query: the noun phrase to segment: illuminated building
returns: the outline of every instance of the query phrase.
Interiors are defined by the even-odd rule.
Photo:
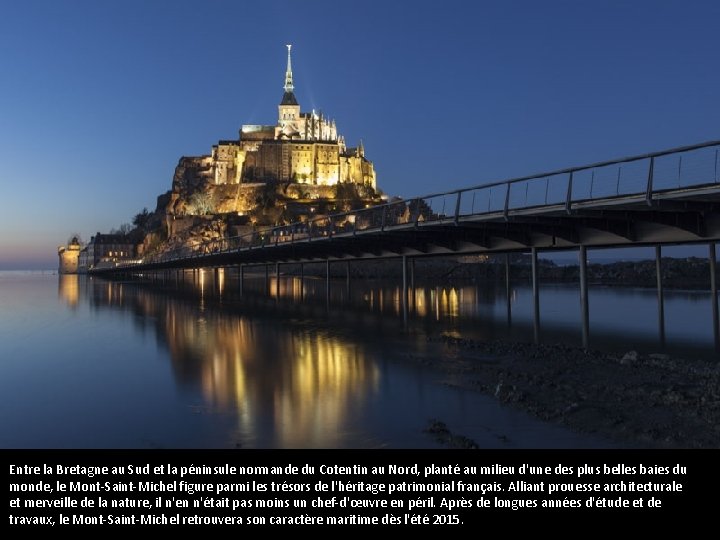
[[[66,246],[60,246],[58,249],[59,265],[58,272],[61,274],[73,274],[78,272],[78,264],[81,248],[79,241],[77,237],[73,237],[69,244]]]
[[[88,245],[79,252],[79,263],[76,267],[76,271],[80,273],[86,273],[89,269],[102,266],[114,266],[117,262],[133,260],[141,249],[142,245],[138,245],[137,241],[124,234],[101,234],[99,231],[96,235],[92,236]]]
[[[238,140],[223,140],[213,146],[211,155],[182,159],[179,167],[185,176],[188,171],[217,185],[252,183],[281,182],[303,184],[308,187],[308,194],[312,194],[311,186],[333,186],[339,183],[349,183],[376,188],[376,176],[372,162],[367,160],[362,143],[355,147],[347,147],[343,136],[338,134],[335,122],[317,111],[303,112],[295,96],[291,60],[291,46],[287,45],[288,53],[283,96],[278,107],[278,117],[276,125],[242,125]]]

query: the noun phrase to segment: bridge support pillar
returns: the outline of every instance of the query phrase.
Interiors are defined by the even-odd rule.
[[[245,265],[240,263],[239,268],[239,289],[240,295],[243,295],[244,289],[244,281]]]
[[[330,304],[330,260],[326,258],[326,301],[328,308]]]
[[[713,332],[716,349],[720,350],[720,325],[718,309],[717,287],[716,274],[716,247],[715,243],[709,243],[709,257],[710,279],[713,327]]]
[[[508,326],[511,326],[512,318],[512,310],[511,301],[512,293],[510,277],[511,275],[511,254],[506,252],[505,257],[505,270],[506,292],[506,299],[507,321]]]
[[[264,281],[265,287],[265,293],[268,294],[270,290],[269,285],[269,264],[266,263],[265,266],[265,283]]]
[[[350,276],[350,261],[346,261],[345,265],[346,273],[346,290],[347,298],[349,301],[350,297],[350,289],[351,285]]]
[[[589,303],[588,294],[587,271],[587,247],[581,244],[579,251],[580,297],[582,328],[582,344],[584,348],[588,348],[589,344]]]
[[[533,247],[531,250],[532,272],[533,307],[533,320],[534,340],[537,344],[539,340],[540,330],[540,317],[539,294],[538,258],[537,248]]]
[[[662,249],[660,245],[655,246],[656,264],[656,279],[657,287],[658,309],[658,320],[659,336],[661,344],[664,346],[665,342],[665,329],[664,306],[664,295],[662,279]]]
[[[300,263],[300,301],[302,302],[304,299],[304,263]]]
[[[410,279],[410,283],[409,285],[411,293],[410,296],[410,304],[415,312],[416,306],[415,281],[415,266],[416,258],[412,256],[409,260],[410,264],[409,271]]]
[[[279,299],[280,295],[280,263],[276,261],[275,270],[275,293],[276,299]]]
[[[415,289],[415,265],[416,259],[417,258],[414,257],[410,258],[410,288],[413,292]]]
[[[408,258],[405,254],[402,257],[402,301],[403,319],[404,325],[407,325],[408,319]]]

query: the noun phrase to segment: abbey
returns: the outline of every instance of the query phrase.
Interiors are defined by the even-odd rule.
[[[302,112],[294,93],[293,77],[291,59],[291,45],[287,45],[288,54],[283,96],[278,107],[278,119],[276,125],[242,125],[238,140],[223,140],[213,147],[211,156],[203,156],[206,169],[215,184],[231,184],[275,181],[330,186],[340,183],[352,183],[376,188],[376,177],[372,162],[366,159],[362,142],[356,147],[347,147],[343,137],[338,134],[335,122],[314,111]]]

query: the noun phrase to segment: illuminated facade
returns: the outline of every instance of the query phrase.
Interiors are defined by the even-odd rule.
[[[66,246],[61,246],[58,248],[59,264],[58,272],[61,274],[73,274],[78,273],[78,266],[81,247],[77,237],[73,237],[69,244]]]
[[[92,236],[90,242],[79,253],[79,259],[76,272],[85,273],[90,269],[103,266],[114,266],[119,262],[133,260],[141,249],[141,246],[127,235],[123,234],[102,234],[98,232],[96,235]]]
[[[291,62],[291,48],[289,44],[283,96],[278,107],[278,117],[276,125],[242,125],[238,140],[221,141],[213,147],[211,155],[197,158],[204,161],[215,185],[277,181],[330,186],[343,182],[376,187],[376,177],[372,162],[366,159],[362,142],[357,147],[347,148],[343,136],[338,134],[335,122],[314,111],[302,112],[295,96]]]

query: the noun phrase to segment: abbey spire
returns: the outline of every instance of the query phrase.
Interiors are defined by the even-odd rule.
[[[286,93],[292,93],[294,89],[293,82],[292,70],[291,61],[291,50],[292,44],[287,44],[286,46],[288,51],[287,62],[287,66],[285,78],[285,82],[284,89]]]
[[[283,97],[279,106],[298,106],[298,103],[294,95],[294,89],[291,60],[291,44],[286,45],[288,52],[287,63],[287,67],[285,76],[284,91]],[[280,118],[282,119],[282,113]],[[299,108],[297,112],[299,113]]]
[[[294,89],[291,60],[291,44],[286,45],[288,53],[283,96],[278,108],[278,121],[279,131],[278,135],[288,138],[296,136],[300,130],[299,128],[300,114],[300,107],[293,92]]]

